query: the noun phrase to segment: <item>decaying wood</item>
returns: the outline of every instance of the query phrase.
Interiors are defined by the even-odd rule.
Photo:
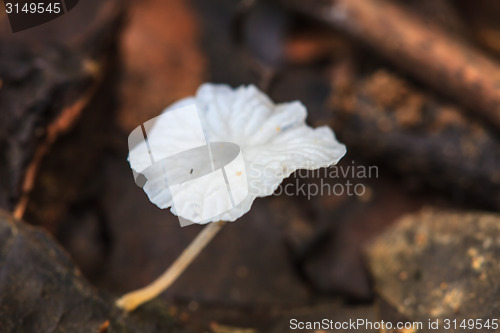
[[[345,75],[333,78],[333,93],[332,97],[333,117],[331,124],[344,143],[353,151],[357,151],[371,161],[381,164],[407,178],[445,192],[455,199],[479,203],[485,207],[498,209],[500,205],[500,143],[493,133],[481,126],[480,122],[467,118],[458,107],[442,101],[431,94],[416,88],[403,79],[386,70],[379,70],[364,77],[345,80]]]
[[[115,42],[120,30],[123,14],[123,3],[115,0],[92,1],[81,4],[68,15],[75,15],[70,19],[61,18],[17,34],[11,32],[7,25],[2,25],[0,33],[0,148],[2,155],[0,162],[0,207],[14,212],[16,217],[22,217],[40,162],[50,146],[61,133],[67,131],[74,123],[97,89],[106,69],[107,55]]]
[[[470,45],[445,30],[426,22],[399,6],[387,1],[345,0],[317,0],[311,1],[289,0],[282,2],[287,6],[312,16],[350,34],[369,45],[399,66],[438,91],[447,94],[476,112],[500,129],[500,65],[490,59]]]

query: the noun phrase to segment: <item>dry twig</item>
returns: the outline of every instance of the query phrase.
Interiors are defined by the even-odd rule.
[[[477,112],[500,129],[500,65],[487,57],[478,50],[440,27],[429,24],[402,7],[387,1],[375,0],[287,0],[282,1],[284,5],[316,18],[346,32],[369,45],[399,66],[435,89],[449,95],[466,106]]]

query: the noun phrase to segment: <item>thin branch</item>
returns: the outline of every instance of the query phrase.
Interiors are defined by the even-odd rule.
[[[311,16],[351,35],[367,44],[400,67],[434,88],[450,96],[491,122],[500,129],[500,65],[458,37],[431,23],[424,21],[404,8],[389,1],[379,0],[280,0],[283,5]]]

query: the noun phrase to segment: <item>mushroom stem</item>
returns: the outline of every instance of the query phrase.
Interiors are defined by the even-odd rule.
[[[116,301],[116,305],[128,312],[132,311],[142,304],[156,297],[174,283],[177,279],[226,223],[225,221],[219,221],[221,222],[210,223],[205,227],[189,245],[174,262],[163,274],[150,284],[140,289],[133,291],[122,296]]]

